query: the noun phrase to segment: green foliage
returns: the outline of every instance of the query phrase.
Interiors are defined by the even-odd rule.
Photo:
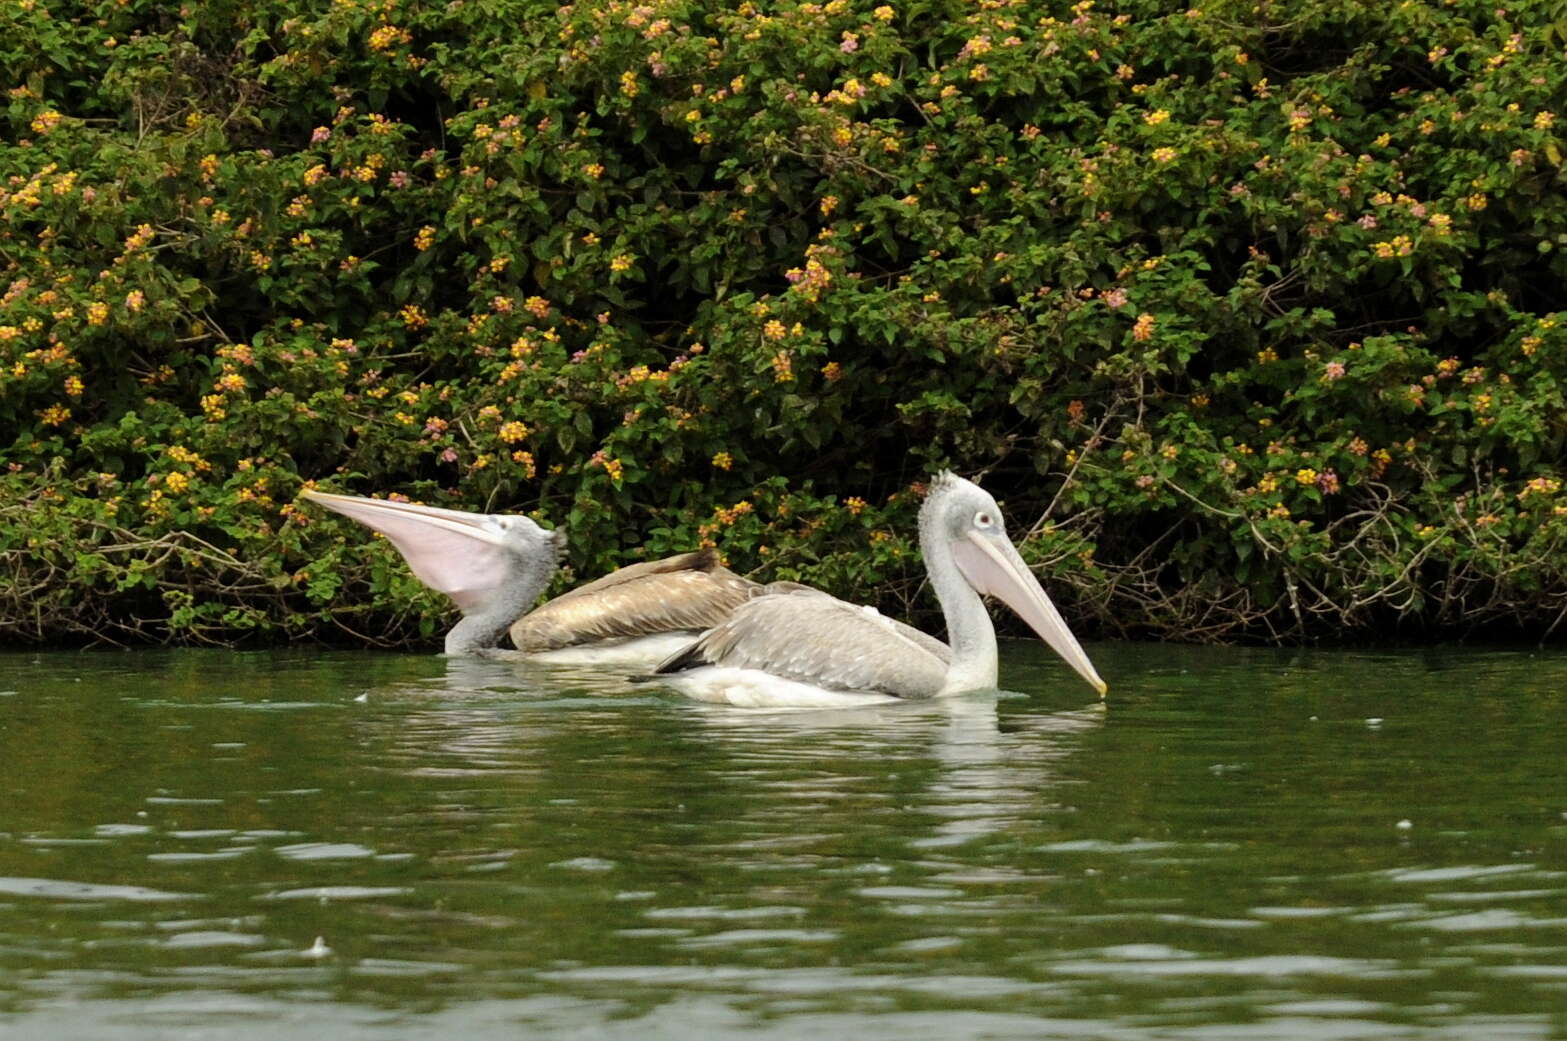
[[[83,636],[216,640],[336,633],[394,643],[430,637],[443,609],[378,542],[293,500],[313,482],[358,493],[394,491],[461,508],[523,510],[571,530],[568,582],[638,558],[715,542],[738,569],[922,608],[911,526],[921,480],[942,465],[984,476],[1068,612],[1115,632],[1281,639],[1504,624],[1545,632],[1567,608],[1563,288],[1567,222],[1558,113],[1567,85],[1561,3],[1202,3],[897,2],[756,3],[271,0],[256,4],[22,0],[0,10],[0,77],[8,91],[0,147],[0,565],[0,629],[25,640]]]

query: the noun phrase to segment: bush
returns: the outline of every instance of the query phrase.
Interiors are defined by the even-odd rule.
[[[301,487],[402,493],[459,508],[526,511],[571,531],[567,584],[637,558],[718,543],[738,570],[812,582],[898,611],[923,607],[912,521],[923,478],[942,465],[983,476],[1070,617],[1113,634],[1282,640],[1508,626],[1546,633],[1567,610],[1563,284],[1567,221],[1557,112],[1567,89],[1562,3],[1207,2],[1203,6],[985,3],[488,3],[73,3],[23,0],[0,13],[9,143],[1,143],[0,315],[0,627],[14,638],[221,641],[346,633],[381,642],[429,641],[444,606],[362,531],[294,502]]]

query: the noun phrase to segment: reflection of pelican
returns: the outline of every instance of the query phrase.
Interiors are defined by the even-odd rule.
[[[444,638],[447,655],[521,656],[546,661],[651,667],[765,588],[722,568],[714,551],[701,551],[628,566],[571,591],[524,615],[551,579],[564,546],[561,531],[546,531],[526,516],[476,514],[409,503],[305,491],[306,498],[379,531],[390,540],[422,583],[452,598],[464,615]],[[508,628],[517,653],[494,650]]]
[[[717,706],[697,705],[686,718],[727,753],[722,777],[757,789],[739,802],[741,814],[724,818],[742,837],[734,849],[740,858],[846,848],[837,836],[876,827],[875,815],[889,808],[860,786],[869,763],[896,763],[900,777],[924,777],[918,793],[906,792],[897,803],[914,806],[929,829],[897,825],[915,850],[931,851],[1020,827],[1036,829],[1041,814],[1067,797],[1059,770],[1081,745],[1082,737],[1106,724],[1106,705],[1098,701],[1061,711],[1043,711],[1039,697],[980,693],[969,696],[836,707],[827,709],[737,712]],[[990,881],[1023,876],[1008,866],[966,868]],[[909,894],[901,891],[888,897],[901,904]],[[926,861],[928,871],[940,861]]]
[[[971,482],[945,472],[936,478],[920,513],[920,541],[930,580],[942,607],[951,646],[890,622],[872,609],[855,606],[814,590],[794,590],[751,599],[690,646],[663,663],[654,671],[673,686],[698,699],[747,706],[821,706],[931,697],[996,687],[998,666],[996,636],[980,594],[999,597],[1102,695],[1106,688],[1079,644],[1006,535],[995,499]]]

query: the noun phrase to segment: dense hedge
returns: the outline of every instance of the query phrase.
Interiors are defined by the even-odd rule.
[[[1036,3],[1018,0],[788,3],[277,0],[200,2],[20,0],[0,7],[0,77],[7,91],[0,179],[0,632],[14,639],[225,639],[354,633],[391,642],[424,637],[444,619],[383,543],[294,499],[301,486],[397,493],[468,508],[525,510],[570,530],[572,572],[587,577],[636,558],[717,542],[737,568],[925,609],[911,525],[921,479],[940,465],[984,476],[1064,607],[1088,632],[1291,639],[1503,625],[1544,634],[1567,612],[1567,497],[1561,493],[1567,220],[1562,171],[1567,79],[1561,1],[1362,4],[1359,0]]]

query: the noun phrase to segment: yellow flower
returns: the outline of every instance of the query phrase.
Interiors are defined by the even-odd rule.
[[[422,252],[427,250],[433,245],[435,238],[437,229],[428,225],[421,228],[414,238],[413,243],[416,249]]]
[[[400,44],[405,44],[411,42],[413,36],[408,31],[392,25],[382,25],[370,33],[368,42],[371,49],[383,53],[394,49]]]
[[[1143,119],[1146,125],[1153,126],[1161,125],[1169,120],[1170,114],[1166,109],[1159,109],[1144,114]]]
[[[185,492],[189,485],[189,479],[185,474],[179,471],[174,471],[164,476],[165,487],[171,492],[176,494]]]
[[[626,271],[630,269],[634,262],[634,257],[630,254],[621,254],[612,258],[610,265],[612,271],[618,273]]]
[[[503,442],[514,443],[523,440],[528,436],[529,430],[523,423],[516,421],[511,421],[504,424],[498,431],[498,436]]]
[[[732,456],[727,451],[720,451],[713,456],[711,462],[715,468],[726,471],[730,470],[733,464]]]

